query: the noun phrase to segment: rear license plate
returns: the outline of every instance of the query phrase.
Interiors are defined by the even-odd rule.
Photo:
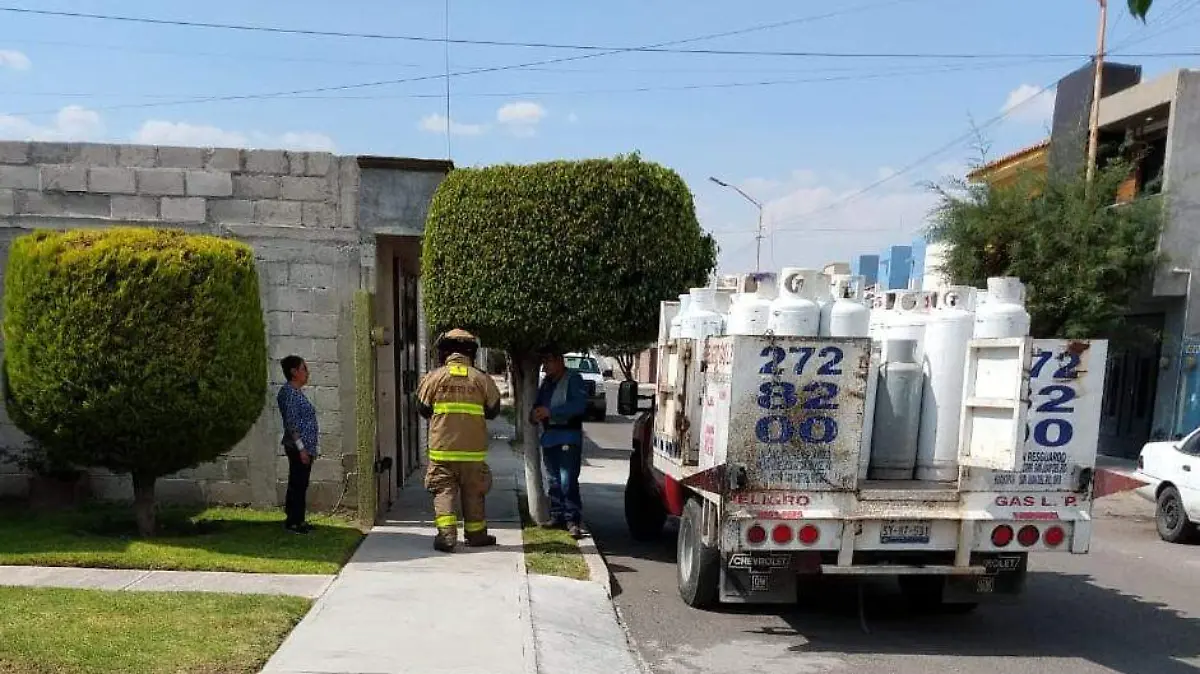
[[[932,522],[927,520],[918,520],[914,521],[904,521],[882,522],[880,530],[880,544],[925,544],[930,542]]]

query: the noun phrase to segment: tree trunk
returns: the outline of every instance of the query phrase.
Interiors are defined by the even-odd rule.
[[[154,492],[156,477],[148,474],[135,472],[132,476],[134,495],[134,508],[136,522],[139,534],[144,537],[153,537],[156,532],[156,513]]]
[[[536,396],[540,362],[535,353],[513,353],[512,357],[516,414],[516,426],[520,429],[524,459],[527,502],[530,517],[537,523],[542,523],[548,520],[548,510],[543,485],[540,448],[538,441],[538,433],[529,420]]]
[[[636,354],[619,354],[616,358],[618,364],[626,380],[634,380],[633,371],[633,367]]]
[[[523,442],[526,428],[526,424],[522,422],[520,413],[522,401],[524,397],[520,388],[514,360],[510,356],[507,363],[508,381],[510,394],[513,399],[513,408],[515,413],[514,428],[514,440],[519,447]]]

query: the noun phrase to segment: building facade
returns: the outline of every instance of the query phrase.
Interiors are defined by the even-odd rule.
[[[161,501],[269,505],[281,504],[288,469],[279,444],[282,430],[273,395],[284,379],[277,360],[294,353],[310,363],[311,381],[306,391],[319,413],[321,456],[314,464],[310,500],[318,508],[355,504],[356,477],[361,469],[377,473],[381,506],[389,503],[399,485],[418,464],[422,432],[411,396],[428,360],[420,297],[420,240],[432,194],[452,166],[444,161],[261,150],[68,143],[0,142],[0,277],[13,239],[36,230],[131,225],[178,228],[186,231],[235,238],[251,245],[256,256],[269,352],[270,390],[260,419],[240,443],[219,460],[159,480],[158,491]],[[359,291],[373,293],[378,333],[374,397],[378,415],[377,460],[373,465],[359,466],[356,457],[356,386],[352,306]],[[93,494],[102,498],[129,499],[133,494],[127,477],[96,471],[89,477]],[[19,496],[28,489],[29,477],[10,464],[0,464],[0,496]],[[28,440],[0,410],[0,447],[18,452]]]

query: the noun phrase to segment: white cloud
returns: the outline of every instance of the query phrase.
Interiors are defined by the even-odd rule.
[[[538,103],[527,101],[518,101],[504,104],[497,110],[496,117],[497,121],[515,135],[525,137],[535,135],[537,127],[548,114],[545,108]]]
[[[767,237],[762,244],[762,265],[765,270],[778,270],[784,266],[821,267],[830,262],[849,262],[858,255],[879,253],[888,246],[910,244],[926,226],[926,217],[936,202],[935,196],[922,187],[911,185],[912,180],[898,179],[892,184],[854,197],[863,187],[876,181],[882,169],[855,181],[805,170],[794,171],[790,176],[775,182],[769,196],[754,194],[765,199],[764,220]],[[732,198],[697,214],[705,228],[714,231],[721,248],[719,266],[722,271],[732,273],[753,270],[755,257],[754,230],[757,216],[753,208],[734,194]],[[758,178],[758,186],[768,186],[769,179]],[[750,181],[739,183],[744,188]]]
[[[249,144],[249,138],[243,134],[224,130],[214,126],[192,124],[185,122],[172,122],[161,120],[147,120],[131,138],[135,143],[158,145],[218,147],[242,147]]]
[[[32,64],[28,56],[19,51],[13,50],[0,49],[0,68],[10,68],[14,70],[22,71],[29,70]]]
[[[82,141],[102,140],[104,135],[104,124],[98,112],[74,105],[60,109],[49,124],[39,125],[25,118],[8,115],[0,115],[0,138],[41,141],[63,141],[67,140]]]
[[[1044,90],[1040,87],[1028,84],[1023,84],[1009,93],[1005,103],[1001,108],[1001,112],[1009,115],[1011,119],[1022,122],[1034,124],[1045,124],[1052,118],[1055,102],[1055,91],[1051,89]]]
[[[309,151],[335,151],[336,145],[332,138],[324,134],[309,131],[291,132],[275,135],[259,131],[242,132],[223,129],[216,126],[159,120],[148,120],[133,134],[132,141],[144,144],[202,147],[265,147]]]
[[[449,121],[446,116],[436,113],[423,117],[418,124],[419,129],[430,133],[447,134],[447,127],[452,135],[475,136],[483,134],[487,129],[486,125],[476,124],[468,124],[459,122]]]

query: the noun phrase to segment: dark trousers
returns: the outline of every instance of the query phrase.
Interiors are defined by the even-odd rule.
[[[550,515],[553,522],[582,524],[581,503],[579,483],[582,461],[581,445],[555,445],[542,448],[544,463],[546,468],[550,503]]]
[[[301,462],[299,450],[289,447],[285,452],[287,456],[289,465],[288,482],[285,500],[286,525],[291,526],[303,524],[305,520],[306,510],[306,497],[309,484],[312,466],[312,459],[307,463]]]

